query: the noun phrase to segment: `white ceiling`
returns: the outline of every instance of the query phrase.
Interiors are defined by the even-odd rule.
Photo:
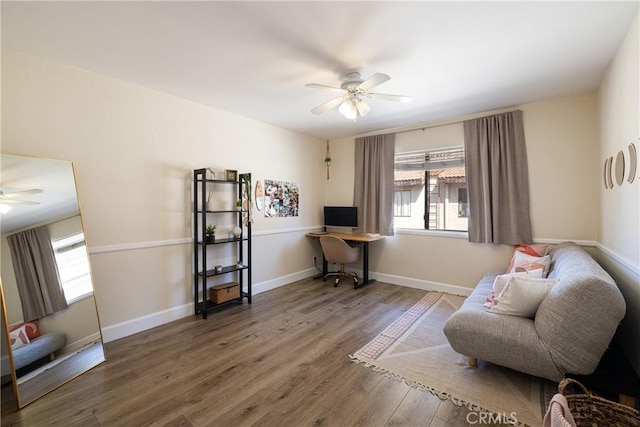
[[[638,10],[638,1],[614,2],[274,2],[3,2],[2,7],[2,46],[95,72],[324,139],[422,123],[596,89]],[[337,86],[348,71],[360,71],[365,79],[376,72],[389,74],[392,79],[374,90],[378,92],[413,96],[414,102],[406,104],[372,99],[372,111],[355,123],[342,117],[335,109],[316,117],[310,109],[334,97],[334,93],[306,88],[306,82]]]
[[[5,154],[0,154],[0,188],[5,194],[34,189],[44,190],[40,193],[26,195],[14,199],[38,203],[34,205],[11,203],[12,210],[0,216],[0,233],[4,234],[55,219],[60,219],[79,213],[73,168],[70,162]]]

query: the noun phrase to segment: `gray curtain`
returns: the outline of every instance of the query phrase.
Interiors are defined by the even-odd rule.
[[[468,187],[469,209],[469,242],[514,244],[531,243],[532,239],[529,211],[529,191],[527,158],[523,123],[521,110],[470,120],[464,122],[465,162]]]
[[[22,306],[24,321],[34,320],[67,308],[68,307],[60,280],[54,253],[47,226],[34,228],[8,236],[8,241],[15,275]]]
[[[355,168],[354,191],[354,204],[358,209],[358,233],[377,233],[388,236],[393,235],[393,217],[395,134],[388,134],[359,138],[355,138]]]

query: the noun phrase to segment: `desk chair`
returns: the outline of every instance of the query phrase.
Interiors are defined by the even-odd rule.
[[[330,276],[336,276],[334,287],[337,287],[342,276],[351,277],[354,281],[354,285],[358,285],[358,278],[356,273],[345,273],[345,264],[357,261],[360,255],[360,247],[353,247],[346,243],[343,239],[333,236],[321,236],[319,239],[324,255],[327,262],[340,264],[340,271],[327,273],[324,277],[325,281]]]

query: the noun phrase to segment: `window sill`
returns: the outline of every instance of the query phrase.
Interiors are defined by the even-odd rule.
[[[85,299],[93,297],[93,292],[88,292],[90,293],[87,293],[67,301],[67,305],[70,306]]]
[[[468,240],[468,231],[431,230],[399,228],[394,230],[395,234],[414,235],[421,235],[452,238],[464,239]]]

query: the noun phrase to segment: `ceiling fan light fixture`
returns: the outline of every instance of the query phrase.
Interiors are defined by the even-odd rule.
[[[355,102],[351,99],[346,99],[340,106],[338,110],[344,117],[350,120],[356,120],[358,113]]]
[[[356,121],[358,117],[364,116],[370,112],[372,108],[364,101],[362,97],[400,102],[410,102],[411,98],[407,96],[373,93],[369,90],[391,79],[387,74],[377,73],[363,81],[359,72],[349,72],[339,87],[330,86],[314,83],[306,84],[307,87],[337,92],[341,92],[342,96],[335,98],[310,110],[314,114],[321,114],[330,109],[337,107],[340,113],[347,119]]]
[[[360,116],[364,116],[370,112],[371,108],[367,103],[360,99],[356,102],[356,107],[357,111]]]

